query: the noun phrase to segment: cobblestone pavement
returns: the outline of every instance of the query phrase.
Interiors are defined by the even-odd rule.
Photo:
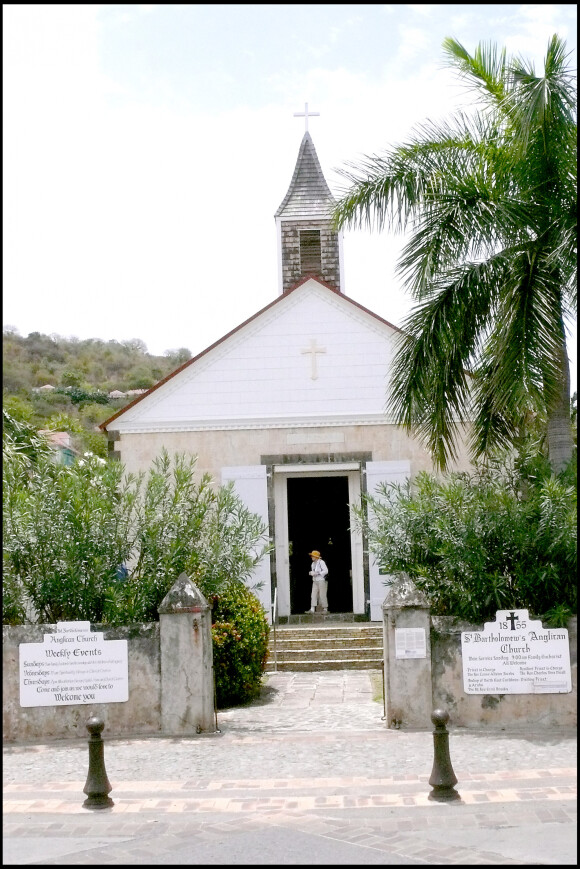
[[[450,754],[461,800],[442,804],[429,799],[433,752],[432,732],[409,732],[386,729],[382,703],[372,699],[380,682],[380,671],[347,670],[268,674],[260,699],[243,707],[218,712],[218,733],[188,738],[109,739],[104,731],[106,769],[115,806],[100,812],[82,808],[88,763],[87,740],[4,747],[4,865],[104,864],[317,864],[576,864],[576,733],[523,731],[497,732],[450,730]]]

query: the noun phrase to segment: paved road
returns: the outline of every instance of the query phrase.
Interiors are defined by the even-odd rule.
[[[380,672],[345,670],[308,673],[273,673],[266,676],[261,698],[251,704],[217,713],[219,733],[183,739],[105,739],[105,761],[114,807],[100,812],[82,808],[89,756],[86,739],[41,745],[4,748],[4,865],[122,865],[285,864],[290,865],[447,864],[527,865],[576,864],[576,733],[568,732],[502,731],[495,733],[450,729],[450,754],[461,800],[450,803],[431,802],[429,779],[433,764],[432,732],[407,732],[386,729],[382,703],[372,699]]]

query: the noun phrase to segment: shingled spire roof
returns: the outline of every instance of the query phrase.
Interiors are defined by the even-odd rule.
[[[335,202],[322,172],[310,133],[306,131],[302,140],[294,173],[287,194],[275,214],[276,218],[300,220],[328,215]]]

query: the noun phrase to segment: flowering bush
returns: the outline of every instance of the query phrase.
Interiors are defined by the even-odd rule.
[[[219,708],[248,701],[258,696],[268,654],[269,625],[263,608],[254,594],[242,583],[237,582],[229,587],[224,593],[211,595],[213,654],[217,704]]]

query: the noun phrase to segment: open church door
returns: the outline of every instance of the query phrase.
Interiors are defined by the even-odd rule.
[[[223,484],[233,481],[235,491],[247,508],[261,517],[267,528],[269,528],[267,486],[267,468],[263,465],[243,466],[223,467],[221,474]],[[260,561],[247,585],[251,587],[258,583],[262,586],[258,589],[252,589],[266,610],[269,624],[271,623],[272,611],[270,561],[269,553]]]
[[[352,566],[348,479],[346,475],[294,477],[287,480],[290,593],[291,614],[302,614],[311,607],[312,580],[309,575],[312,559],[308,554],[314,549],[319,550],[328,568],[328,608],[330,613],[349,613],[353,611]]]
[[[376,488],[380,483],[404,483],[410,476],[410,462],[407,460],[397,461],[366,462],[366,480],[367,492],[377,498]],[[390,579],[390,575],[383,575],[379,573],[379,568],[373,555],[369,551],[369,569],[370,615],[371,621],[382,621],[383,617],[382,604],[386,596],[386,588],[385,581]]]
[[[309,608],[312,583],[309,573],[312,558],[307,554],[314,549],[319,549],[329,569],[328,592],[329,612],[344,612],[365,613],[363,546],[362,534],[350,520],[350,505],[360,503],[361,487],[360,463],[345,463],[278,465],[273,466],[274,478],[276,565],[279,611],[280,617],[303,613]]]

